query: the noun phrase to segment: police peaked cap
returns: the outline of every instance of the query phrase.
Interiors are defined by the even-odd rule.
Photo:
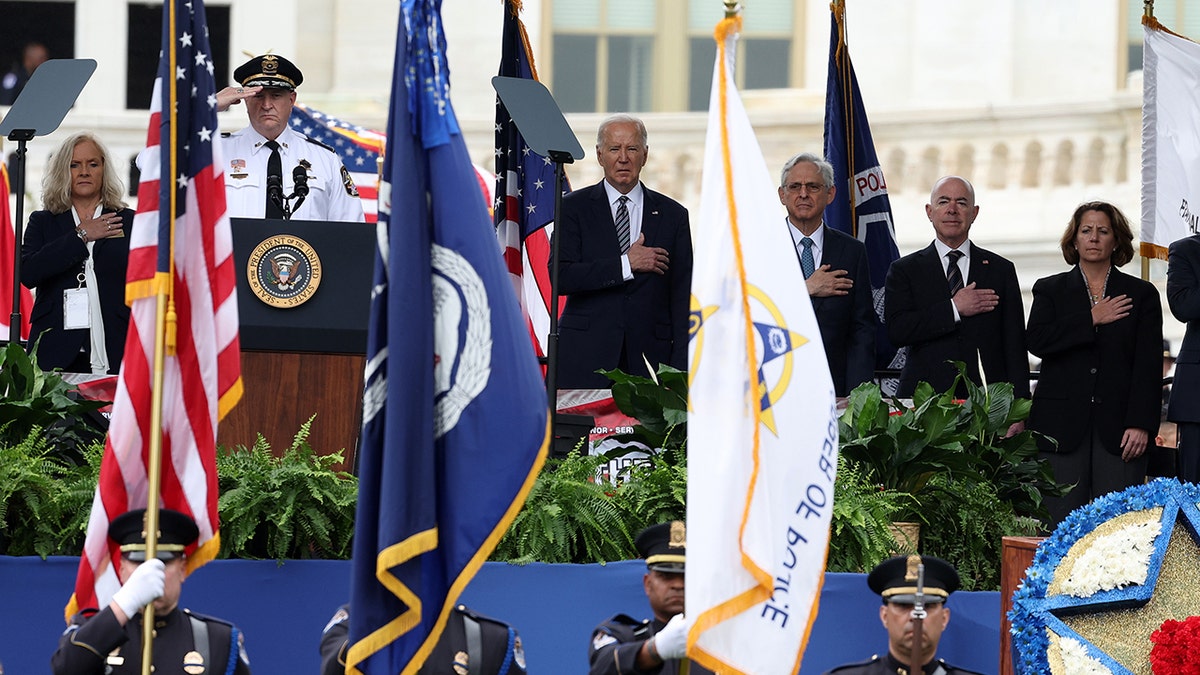
[[[167,509],[160,509],[156,557],[164,561],[169,561],[183,554],[186,548],[197,540],[199,535],[198,527],[193,519],[184,513]],[[123,557],[133,562],[144,562],[146,558],[145,509],[137,509],[121,514],[110,523],[108,534],[110,538],[119,545]]]
[[[284,57],[272,54],[267,54],[255,57],[238,67],[234,72],[234,79],[244,86],[258,86],[269,88],[292,90],[296,89],[303,81],[303,76],[300,70],[290,61]]]
[[[915,604],[918,584],[918,565],[923,563],[925,568],[923,593],[925,602],[944,602],[949,595],[960,587],[960,578],[954,567],[944,560],[930,556],[909,555],[893,557],[881,563],[870,572],[867,581],[871,590],[880,595],[884,601],[905,604]]]
[[[685,572],[686,552],[686,528],[683,521],[671,521],[653,525],[640,532],[635,541],[635,545],[641,557],[645,559],[649,569],[662,572],[679,574]]]

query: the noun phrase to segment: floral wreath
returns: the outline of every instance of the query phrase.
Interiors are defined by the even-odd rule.
[[[1167,675],[1195,673],[1200,640],[1200,608],[1200,487],[1170,479],[1161,479],[1104,496],[1072,512],[1039,547],[1013,599],[1013,608],[1009,614],[1016,672],[1028,674]]]

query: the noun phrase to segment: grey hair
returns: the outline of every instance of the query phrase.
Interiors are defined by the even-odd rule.
[[[605,118],[598,127],[596,145],[598,149],[602,145],[605,133],[610,126],[620,123],[631,123],[636,125],[641,139],[641,143],[644,148],[648,147],[648,134],[644,123],[638,118],[628,114],[622,113],[618,113]]]
[[[44,208],[54,214],[62,213],[70,210],[72,206],[70,165],[75,147],[84,142],[92,142],[101,154],[103,165],[103,179],[101,187],[101,199],[103,207],[119,210],[129,207],[123,200],[124,186],[112,162],[112,157],[107,148],[95,135],[89,132],[78,132],[65,139],[52,154],[43,178],[42,200]]]
[[[805,152],[795,155],[785,163],[782,169],[780,179],[780,187],[784,187],[787,181],[787,175],[793,167],[800,163],[810,163],[816,166],[826,187],[832,186],[834,182],[834,171],[832,165],[822,157],[816,155],[812,153]]]

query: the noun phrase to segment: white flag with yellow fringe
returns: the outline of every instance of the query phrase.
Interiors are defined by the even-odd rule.
[[[768,169],[734,83],[729,61],[740,18],[719,23],[704,165],[700,215],[696,222],[691,322],[689,440],[687,614],[692,624],[688,642],[689,658],[722,673],[797,673],[815,615],[824,573],[836,471],[837,427],[834,390],[815,317],[777,192],[778,181]]]
[[[1143,131],[1141,256],[1166,260],[1168,248],[1172,242],[1200,231],[1200,120],[1196,113],[1200,108],[1200,45],[1165,28],[1152,17],[1143,18],[1144,31],[1143,76]]]

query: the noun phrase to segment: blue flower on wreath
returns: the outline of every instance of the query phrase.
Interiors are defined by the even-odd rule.
[[[1013,609],[1009,612],[1016,673],[1041,674],[1051,673],[1047,655],[1050,645],[1047,635],[1048,626],[1057,634],[1071,637],[1084,645],[1088,653],[1115,674],[1131,672],[1113,658],[1065,625],[1059,618],[1059,614],[1081,614],[1107,612],[1115,608],[1143,605],[1153,595],[1176,520],[1181,517],[1194,538],[1200,530],[1200,487],[1170,479],[1158,479],[1148,484],[1134,487],[1104,496],[1073,512],[1040,544],[1020,586],[1013,596]],[[1085,598],[1047,593],[1060,565],[1074,544],[1106,522],[1124,514],[1148,510],[1163,506],[1161,533],[1156,538],[1146,583],[1097,592]]]

